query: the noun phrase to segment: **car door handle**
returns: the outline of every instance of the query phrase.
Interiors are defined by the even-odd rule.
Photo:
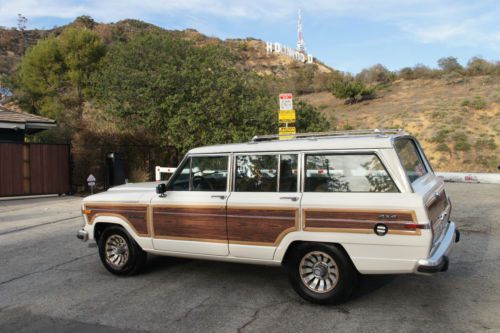
[[[299,197],[293,196],[283,196],[285,197],[280,197],[281,200],[287,200],[296,201],[300,198]]]
[[[212,195],[211,198],[218,198],[222,200],[226,198],[226,196],[224,195]]]

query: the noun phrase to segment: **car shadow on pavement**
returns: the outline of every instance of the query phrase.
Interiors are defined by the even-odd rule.
[[[371,294],[389,284],[393,282],[399,275],[364,275],[358,274],[358,278],[356,286],[350,299],[352,301],[360,299]]]
[[[141,272],[141,275],[146,275],[160,271],[166,270],[171,268],[189,263],[193,261],[192,259],[179,258],[173,257],[163,256],[148,254],[148,259],[146,264],[144,268]]]

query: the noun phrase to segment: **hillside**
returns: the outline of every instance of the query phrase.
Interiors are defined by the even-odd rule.
[[[284,55],[267,53],[265,42],[254,38],[224,40],[204,35],[193,29],[180,30],[167,30],[145,22],[130,19],[108,24],[97,23],[88,17],[80,17],[68,26],[83,27],[95,31],[107,46],[127,44],[142,33],[154,30],[165,36],[172,36],[191,41],[198,50],[207,45],[217,45],[229,48],[236,59],[233,65],[246,73],[256,71],[266,83],[266,93],[270,99],[280,92],[293,92],[302,100],[314,106],[330,120],[333,129],[351,129],[385,127],[401,127],[415,135],[420,139],[435,169],[446,171],[496,172],[500,162],[500,73],[488,75],[471,74],[450,80],[454,76],[440,74],[424,79],[398,75],[391,73],[397,80],[386,84],[376,92],[376,98],[356,104],[346,104],[327,91],[333,81],[344,75],[315,59],[314,66],[300,63]],[[3,76],[13,74],[25,50],[34,45],[42,38],[53,35],[60,35],[67,26],[47,30],[21,30],[0,28],[0,88],[2,84]],[[62,105],[72,98],[60,96]],[[413,73],[423,69],[416,66]],[[15,99],[12,107],[17,107]]]
[[[36,44],[39,39],[52,35],[58,35],[68,26],[82,26],[94,30],[102,37],[106,44],[110,44],[114,42],[128,40],[133,36],[146,30],[160,30],[167,34],[173,35],[192,42],[196,45],[216,44],[228,47],[238,57],[240,65],[245,69],[264,75],[272,75],[279,78],[287,78],[304,68],[311,68],[316,75],[334,72],[333,70],[316,59],[313,66],[307,65],[280,54],[267,54],[265,41],[252,38],[242,39],[232,39],[222,40],[218,38],[207,36],[193,29],[179,30],[167,30],[145,22],[129,19],[107,24],[94,22],[90,17],[80,17],[68,25],[46,30],[30,30],[20,31],[16,29],[8,29],[0,27],[0,74],[12,74],[26,49]]]
[[[442,79],[422,80],[397,80],[388,88],[378,92],[378,98],[351,105],[348,105],[332,96],[329,92],[305,95],[300,98],[315,106],[325,115],[336,122],[337,128],[403,128],[418,137],[435,169],[442,171],[496,172],[500,163],[500,76],[479,76],[467,78],[463,83],[451,84]]]

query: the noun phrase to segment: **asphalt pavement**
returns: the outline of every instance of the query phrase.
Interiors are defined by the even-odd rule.
[[[0,201],[0,332],[106,332],[129,331],[194,332],[316,332],[339,331],[374,332],[382,331],[403,332],[457,332],[500,331],[500,185],[447,183],[446,188],[453,201],[452,218],[458,225],[463,236],[451,255],[449,271],[430,276],[404,275],[363,276],[351,300],[337,306],[317,306],[303,301],[292,289],[283,268],[151,256],[143,274],[127,278],[118,278],[108,273],[100,263],[96,249],[76,239],[75,234],[82,224],[80,213],[81,197],[63,197]]]

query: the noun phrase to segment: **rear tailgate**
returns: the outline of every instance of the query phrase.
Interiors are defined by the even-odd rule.
[[[439,242],[443,232],[446,228],[451,210],[451,205],[445,191],[444,186],[440,186],[437,190],[432,191],[426,195],[426,208],[429,220],[431,223],[433,233],[432,244],[434,246]]]
[[[403,137],[397,139],[394,144],[395,148],[412,189],[416,193],[422,198],[425,208],[432,230],[432,237],[431,248],[434,248],[441,240],[443,232],[446,228],[451,209],[451,205],[444,188],[444,182],[434,174],[430,165],[417,141],[411,137]]]

